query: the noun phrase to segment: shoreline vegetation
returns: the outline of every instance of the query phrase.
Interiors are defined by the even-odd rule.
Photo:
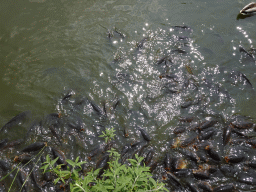
[[[112,191],[169,191],[165,188],[165,184],[154,180],[149,167],[145,165],[144,157],[140,157],[135,153],[135,159],[128,159],[128,164],[121,164],[122,161],[121,156],[113,147],[105,153],[105,156],[97,163],[95,171],[94,169],[85,173],[82,172],[82,165],[86,163],[85,161],[80,161],[78,156],[75,161],[67,159],[63,159],[59,156],[52,160],[48,153],[45,160],[40,168],[43,170],[43,174],[47,177],[50,175],[54,177],[53,183],[59,187],[62,191],[81,192],[90,191],[94,192],[99,191],[105,192]],[[33,174],[34,169],[38,163],[47,145],[46,143],[41,149],[40,152],[27,162],[23,167],[30,163],[32,160],[38,156],[38,159],[29,174],[24,178],[19,191],[27,190],[27,182],[30,175]],[[19,166],[21,161],[12,171],[3,177],[0,182],[10,175],[13,175],[13,181],[8,191],[8,192],[12,190],[12,186],[17,176],[19,178],[21,173]],[[114,128],[108,130],[98,137],[104,137],[106,144],[109,144],[115,137],[114,131],[115,132]],[[32,146],[25,147],[27,151],[35,146],[39,147],[37,143]],[[42,190],[40,186],[35,181],[37,189]]]

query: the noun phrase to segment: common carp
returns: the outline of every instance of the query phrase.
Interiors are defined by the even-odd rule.
[[[6,129],[8,129],[14,126],[19,124],[20,123],[27,117],[32,113],[30,111],[26,111],[24,112],[23,112],[19,114],[14,117],[9,121],[1,128],[0,133]]]
[[[141,134],[146,141],[151,141],[151,139],[148,133],[143,129],[139,127],[138,129],[141,133]]]
[[[37,142],[32,144],[31,144],[26,147],[23,149],[22,148],[22,152],[30,152],[37,151],[41,149],[46,146],[47,146],[47,143],[45,142]]]

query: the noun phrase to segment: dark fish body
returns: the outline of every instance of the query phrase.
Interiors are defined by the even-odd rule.
[[[251,83],[247,77],[242,73],[241,72],[241,77],[244,78],[247,83],[252,87],[253,87]]]
[[[244,183],[250,185],[256,185],[256,177],[250,174],[246,173],[243,173],[243,172],[237,175],[239,176],[237,177],[239,182]]]
[[[79,117],[76,117],[74,122],[69,122],[68,125],[70,128],[74,129],[79,132],[84,130],[83,120]]]
[[[23,155],[15,156],[14,161],[16,162],[20,162],[24,164],[28,163],[28,162],[34,157],[28,154],[21,154]]]
[[[58,119],[60,117],[59,113],[52,113],[48,114],[46,118],[51,120],[52,119]]]
[[[199,188],[203,189],[204,192],[213,192],[213,190],[210,184],[206,182],[199,182],[198,185]]]
[[[208,157],[207,159],[206,153],[201,150],[199,150],[198,152],[197,150],[197,155],[199,158],[201,162],[208,162]]]
[[[208,145],[208,146],[205,147],[205,149],[208,153],[210,157],[216,161],[221,161],[221,159],[219,155],[216,150],[212,147]]]
[[[232,131],[232,133],[234,133],[238,135],[238,136],[245,137],[246,139],[247,136],[245,132],[241,131],[241,129],[234,128],[230,131]]]
[[[188,130],[193,131],[197,130],[199,127],[199,125],[197,124],[193,124],[195,125],[191,125],[188,129]]]
[[[126,138],[130,136],[129,135],[128,128],[126,127],[124,127],[124,132],[123,130],[124,135]]]
[[[52,125],[50,126],[49,127],[49,128],[51,132],[53,135],[53,137],[54,135],[60,144],[61,146],[62,144],[62,143],[59,136],[56,131],[55,128],[57,126]]]
[[[174,28],[186,30],[191,30],[191,28],[185,25],[183,26],[174,26]]]
[[[197,163],[198,161],[199,163],[200,158],[198,156],[194,151],[188,150],[182,150],[181,153],[185,155],[187,157],[193,161]]]
[[[207,140],[214,135],[216,131],[215,132],[215,128],[209,128],[209,129],[202,131],[201,132],[199,136],[199,140]]]
[[[176,127],[173,132],[176,134],[180,134],[186,131],[186,128],[182,126],[178,126],[180,127]]]
[[[85,104],[87,100],[86,98],[82,98],[80,99],[74,103],[74,106],[78,106],[77,107],[81,106]]]
[[[116,28],[114,31],[116,33],[123,39],[125,38],[125,35],[118,31],[117,30]]]
[[[98,160],[98,163],[96,165],[96,169],[101,169],[98,175],[99,178],[102,174],[103,174],[104,170],[108,168],[109,155],[104,156],[99,162]]]
[[[132,144],[131,145],[132,150],[133,149],[138,147],[144,142],[140,141],[137,141],[139,142],[136,142]]]
[[[180,178],[181,176],[181,178],[185,178],[191,176],[192,174],[192,170],[190,169],[178,169],[174,172],[173,173],[174,175]]]
[[[176,81],[177,83],[178,79],[178,76],[174,74],[163,74],[159,76],[160,79],[164,78]]]
[[[216,172],[220,169],[216,166],[209,166],[208,171],[209,169],[209,173],[211,173],[211,174]]]
[[[42,187],[39,180],[40,175],[39,177],[39,172],[37,168],[34,168],[31,173],[31,179],[34,183],[34,185],[38,190],[43,191]]]
[[[166,92],[169,93],[174,94],[175,93],[179,93],[179,90],[173,90],[175,89],[171,90],[173,89],[167,89]]]
[[[184,54],[188,53],[184,50],[180,49],[175,49],[177,50],[173,50],[170,52],[175,53],[175,52],[178,53]],[[188,37],[182,36],[181,37],[180,35],[179,40],[188,40]]]
[[[60,122],[60,114],[58,113],[52,113],[47,115],[45,121],[46,119],[46,124],[49,126],[58,126]]]
[[[172,169],[172,161],[171,157],[169,153],[166,153],[164,160],[164,167],[166,171],[171,171]]]
[[[245,160],[245,155],[243,154],[230,154],[232,155],[228,155],[224,157],[225,161],[228,163],[239,163]]]
[[[245,138],[232,138],[230,142],[232,144],[240,144],[247,141],[247,139]]]
[[[214,192],[232,192],[236,189],[235,188],[233,184],[224,184],[226,185],[222,185],[214,188],[213,191]]]
[[[162,64],[164,61],[165,63],[169,56],[170,55],[168,55],[165,56],[159,59],[156,63],[158,65]]]
[[[45,172],[43,175],[43,179],[46,181],[52,181],[53,180],[53,176],[51,172]],[[41,156],[41,161],[42,163],[46,162],[46,160],[45,156]]]
[[[104,114],[101,108],[92,101],[89,100],[90,103],[95,112],[100,116],[104,115]]]
[[[132,159],[136,159],[135,154],[139,155],[137,156],[142,156],[142,154],[143,150],[148,146],[146,145],[141,145],[141,146],[137,148],[133,151],[132,158]]]
[[[181,104],[181,108],[187,108],[191,106],[192,104],[193,106],[193,101],[187,101]]]
[[[167,175],[170,183],[175,185],[178,186],[182,186],[179,179],[173,174],[169,172],[167,172]]]
[[[239,79],[240,81],[243,80],[248,84],[249,84],[251,88],[253,88],[252,84],[248,78],[247,79],[246,75],[239,71],[232,71],[231,74],[231,78],[234,78],[235,80]]]
[[[129,150],[131,147],[128,143],[127,145],[126,145],[122,148],[121,155],[122,156],[126,154]]]
[[[74,91],[70,90],[62,99],[62,101],[65,101],[71,98],[73,94],[74,95],[75,94]]]
[[[256,160],[252,160],[246,163],[246,164],[251,167],[254,168],[256,168]]]
[[[4,171],[4,172],[10,170],[11,168],[10,164],[7,162],[3,160],[0,160],[0,169]]]
[[[228,164],[224,165],[226,164],[220,166],[220,170],[225,176],[229,177],[233,177],[234,175],[237,171],[236,171],[234,166],[232,165],[226,165]]]
[[[210,120],[212,121],[205,121],[202,123],[201,124],[199,127],[200,130],[202,130],[210,127],[216,124],[218,122],[214,120]]]
[[[29,182],[31,185],[30,180],[28,180],[26,181],[27,176],[23,171],[19,170],[17,171],[19,171],[17,175],[17,178],[16,179],[20,188],[19,191],[25,192],[28,191],[28,186]]]
[[[144,160],[146,166],[147,165],[148,165],[152,159],[153,157],[154,152],[152,148],[147,154]]]
[[[184,160],[180,158],[174,157],[172,160],[172,164],[171,162],[172,166],[172,170],[176,170],[175,171],[184,169],[186,166],[186,164]]]
[[[142,137],[147,141],[150,141],[151,139],[149,135],[144,129],[140,128],[138,128],[141,133]]]
[[[6,146],[7,146],[9,139],[7,138],[0,141],[0,150]]]
[[[190,192],[200,192],[200,191],[197,185],[193,183],[188,181],[189,182],[186,182],[187,187],[192,191]]]
[[[185,67],[188,73],[192,75],[193,75],[193,73],[192,69],[190,65],[185,65]],[[196,85],[195,87],[197,87]]]
[[[248,129],[252,127],[253,125],[253,123],[249,122],[244,122],[246,121],[241,122],[235,121],[236,122],[232,122],[231,125],[236,128],[241,129]]]
[[[116,99],[113,104],[113,109],[115,110],[116,109],[119,104],[120,106],[120,100],[118,99]]]
[[[28,138],[33,130],[37,128],[35,127],[40,127],[41,129],[42,125],[42,121],[39,122],[35,121],[31,123],[27,132],[25,136],[24,135],[24,140]]]
[[[37,151],[41,149],[46,146],[47,146],[46,142],[38,142],[31,144],[26,147],[23,149],[22,148],[22,152],[30,152]]]
[[[152,173],[156,168],[158,164],[158,162],[156,161],[154,161],[146,166],[150,167],[150,172]]]
[[[26,111],[24,112],[23,112],[19,114],[14,117],[1,128],[0,132],[4,130],[5,129],[11,128],[12,127],[22,122],[30,113],[30,111]]]
[[[196,144],[197,145],[192,146],[197,150],[201,149],[205,150],[205,147],[212,144],[210,143],[212,142],[210,142],[206,140],[202,141],[201,142]]]
[[[89,154],[88,155],[88,159],[91,160],[91,158],[95,156],[96,155],[98,155],[102,153],[103,151],[103,146],[101,145],[99,145],[97,146],[91,150]]]
[[[195,178],[200,179],[209,179],[210,177],[209,172],[202,170],[193,170],[193,174]]]
[[[181,117],[180,116],[179,121],[184,122],[192,122],[194,119],[194,117],[189,116],[187,117]]]
[[[59,150],[52,148],[52,152],[54,159],[58,157],[59,157],[57,161],[58,164],[64,164],[64,166],[67,165],[66,158],[64,154]]]
[[[253,59],[254,59],[253,55],[249,53],[240,45],[239,46],[239,51],[244,53]]]
[[[137,49],[139,49],[143,48],[145,42],[148,41],[149,37],[146,37],[142,39],[137,45]]]
[[[196,135],[194,136],[192,136],[184,140],[180,145],[180,147],[184,148],[192,144],[196,141],[198,136]]]
[[[232,130],[231,126],[226,126],[225,128],[224,126],[223,133],[223,144],[226,145],[230,140],[231,135],[232,131]]]
[[[108,31],[107,35],[110,40],[113,36],[114,36],[112,32],[108,30]]]
[[[249,144],[254,148],[256,148],[256,139],[251,138],[253,139],[249,139],[245,142]]]
[[[23,139],[19,139],[8,143],[4,148],[3,146],[3,149],[15,147],[23,143],[25,141]]]

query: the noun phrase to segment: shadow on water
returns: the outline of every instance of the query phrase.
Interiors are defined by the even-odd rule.
[[[244,19],[250,17],[255,16],[255,14],[247,14],[247,15],[239,13],[237,16],[236,20]]]

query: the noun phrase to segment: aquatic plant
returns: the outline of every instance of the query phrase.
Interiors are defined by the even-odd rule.
[[[135,156],[136,159],[128,159],[132,166],[123,165],[119,163],[120,155],[113,147],[109,152],[111,159],[109,163],[108,161],[109,168],[105,170],[100,179],[99,174],[102,169],[97,169],[86,173],[86,175],[78,174],[82,170],[81,165],[85,163],[84,161],[79,162],[79,157],[76,158],[75,162],[67,160],[68,164],[72,167],[72,169],[68,168],[67,170],[62,170],[61,165],[54,166],[58,158],[51,160],[47,154],[45,165],[40,168],[47,172],[53,172],[57,178],[54,181],[55,185],[58,181],[62,181],[64,185],[65,184],[69,184],[71,192],[100,191],[106,191],[104,192],[113,191],[169,191],[163,186],[166,184],[157,182],[152,178],[152,174],[150,172],[150,167],[142,166],[141,165],[143,158],[136,155]]]

